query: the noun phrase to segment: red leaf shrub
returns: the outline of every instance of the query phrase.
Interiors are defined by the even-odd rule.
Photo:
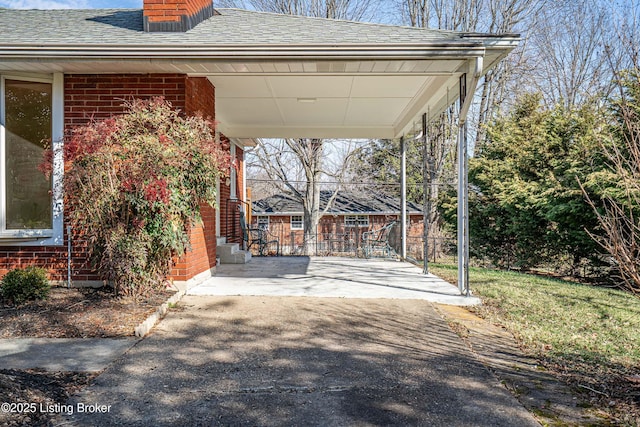
[[[92,261],[105,280],[113,284],[119,293],[138,296],[159,285],[171,269],[173,260],[184,254],[189,245],[188,228],[201,220],[199,207],[202,202],[213,206],[216,202],[216,180],[226,175],[230,166],[229,156],[215,139],[212,122],[199,116],[184,117],[161,97],[151,100],[135,100],[127,104],[128,110],[125,114],[76,128],[64,141],[65,174],[64,179],[64,192],[69,221],[88,241]],[[42,170],[52,170],[44,164]]]

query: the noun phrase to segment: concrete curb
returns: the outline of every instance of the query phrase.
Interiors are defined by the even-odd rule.
[[[168,300],[157,308],[155,312],[151,314],[148,318],[138,325],[135,329],[135,337],[142,338],[147,335],[156,324],[165,316],[169,309],[169,305],[175,304],[187,293],[183,290],[179,290],[176,294],[172,295]]]

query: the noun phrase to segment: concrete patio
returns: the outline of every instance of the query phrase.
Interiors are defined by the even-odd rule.
[[[423,275],[421,269],[409,263],[390,260],[335,257],[255,257],[247,264],[229,264],[217,266],[216,276],[187,291],[191,295],[232,296],[294,296],[350,298],[403,299],[418,299],[444,304],[464,306],[480,304],[479,298],[461,296],[457,287],[433,275]]]

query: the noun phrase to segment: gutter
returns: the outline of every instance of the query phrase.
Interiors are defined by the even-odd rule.
[[[465,59],[485,55],[485,44],[477,42],[454,42],[452,43],[405,45],[325,45],[319,46],[283,45],[277,46],[225,45],[185,45],[167,46],[129,45],[104,45],[88,44],[80,45],[58,44],[47,45],[37,44],[10,44],[0,45],[0,59],[23,59],[27,58],[67,60],[99,59],[192,60],[242,60],[247,59],[258,60],[343,59],[373,59]],[[508,42],[504,49],[510,50],[512,46]]]

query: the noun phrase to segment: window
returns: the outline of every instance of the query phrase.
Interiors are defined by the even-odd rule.
[[[345,227],[368,227],[369,225],[369,216],[367,215],[345,215]]]
[[[263,229],[265,230],[269,228],[269,217],[267,216],[257,216],[257,226],[259,229]]]
[[[61,153],[54,155],[54,175],[47,179],[38,168],[43,159],[43,155],[53,142],[56,146],[61,143],[62,123],[61,91],[62,81],[61,75],[56,78],[35,78],[0,76],[0,237],[5,241],[12,239],[44,239],[58,237],[62,244],[62,200],[59,182],[61,178],[62,164]],[[55,244],[48,239],[47,244]]]
[[[296,216],[291,216],[291,221],[290,226],[291,230],[302,230],[304,229],[303,222],[303,218],[300,214]]]

